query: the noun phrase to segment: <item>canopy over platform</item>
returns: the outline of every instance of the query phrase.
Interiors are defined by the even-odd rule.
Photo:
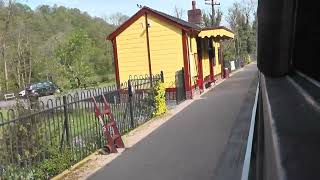
[[[198,37],[203,38],[212,38],[210,37],[216,38],[220,38],[218,39],[225,40],[234,39],[234,33],[232,31],[225,27],[213,27],[215,28],[210,28],[202,29],[198,36]]]

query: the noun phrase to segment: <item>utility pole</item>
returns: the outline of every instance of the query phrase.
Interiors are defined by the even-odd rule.
[[[205,0],[205,4],[207,5],[211,5],[212,11],[211,24],[212,28],[214,25],[215,11],[215,7],[213,6],[217,6],[221,4],[219,3],[215,3],[214,0]]]

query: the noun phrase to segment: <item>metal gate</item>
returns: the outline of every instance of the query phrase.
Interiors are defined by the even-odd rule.
[[[175,77],[176,93],[176,103],[178,104],[185,100],[186,100],[186,94],[185,83],[184,74],[184,70],[182,67],[182,70],[176,72]]]

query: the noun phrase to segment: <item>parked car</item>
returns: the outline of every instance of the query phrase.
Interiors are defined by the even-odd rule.
[[[25,97],[26,95],[26,90],[23,90],[19,92],[19,96],[21,97]]]
[[[19,96],[23,97],[30,96],[39,96],[39,97],[43,96],[52,95],[56,93],[59,93],[60,91],[57,85],[50,81],[44,81],[46,82],[41,82],[32,84],[27,86],[24,90],[19,93]]]

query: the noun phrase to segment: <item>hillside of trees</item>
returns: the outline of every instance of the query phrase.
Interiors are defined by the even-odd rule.
[[[256,1],[252,0],[248,0],[240,2],[236,2],[228,9],[228,13],[226,19],[228,23],[230,28],[235,34],[235,38],[233,41],[225,43],[225,59],[233,59],[235,56],[235,59],[242,59],[246,63],[253,60],[256,60],[256,49],[257,47],[256,42],[257,40],[256,35],[257,27],[256,6]]]
[[[29,6],[11,1],[0,1],[0,92],[16,92],[24,88],[27,84],[40,81],[50,80],[54,82],[63,89],[69,89],[106,83],[114,81],[114,71],[112,63],[112,47],[111,43],[105,40],[107,34],[114,30],[115,26],[108,24],[104,19],[93,17],[77,9],[72,9],[60,6],[55,6],[51,7],[44,5],[32,10]]]

